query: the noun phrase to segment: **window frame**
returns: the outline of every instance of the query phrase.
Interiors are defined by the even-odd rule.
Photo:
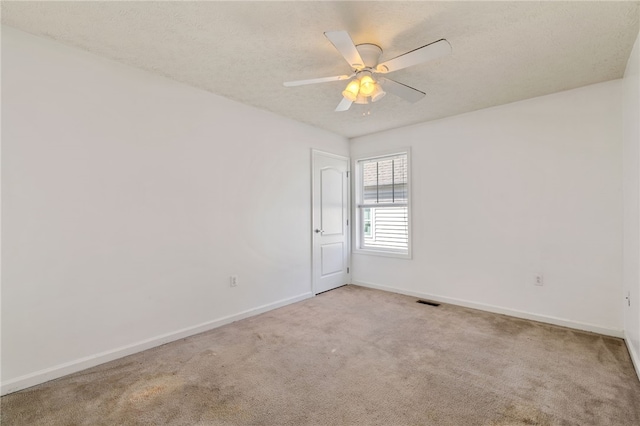
[[[412,169],[410,148],[406,147],[368,155],[364,155],[354,159],[352,170],[354,170],[354,206],[353,210],[354,214],[354,237],[353,252],[357,254],[361,254],[408,259],[412,259],[412,226],[411,203],[412,197],[411,193]],[[364,209],[363,194],[364,190],[363,186],[363,169],[362,164],[367,161],[378,160],[400,155],[407,155],[407,200],[406,204],[407,212],[407,225],[408,229],[407,236],[407,249],[400,250],[387,247],[376,248],[376,247],[364,247]],[[370,221],[373,227],[373,216]],[[371,233],[375,232],[372,228]]]

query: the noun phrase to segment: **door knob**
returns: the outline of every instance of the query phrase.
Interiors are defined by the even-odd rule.
[[[323,233],[324,231],[319,229],[315,229],[315,231],[313,232],[318,233]]]

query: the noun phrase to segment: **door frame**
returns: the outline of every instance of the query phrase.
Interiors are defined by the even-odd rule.
[[[347,260],[347,271],[348,281],[351,281],[351,265],[352,255],[351,251],[352,227],[353,221],[351,215],[351,190],[352,184],[351,161],[350,157],[343,156],[312,148],[311,151],[311,218],[309,230],[311,237],[311,266],[310,270],[311,276],[311,292],[314,297],[317,294],[315,290],[316,288],[314,264],[315,244],[314,224],[316,217],[314,202],[315,198],[315,160],[317,156],[321,156],[338,159],[346,161],[348,177],[347,182],[347,214],[348,222],[346,234]]]

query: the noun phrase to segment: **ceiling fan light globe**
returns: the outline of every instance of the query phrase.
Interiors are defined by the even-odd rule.
[[[360,91],[363,95],[368,96],[370,96],[374,91],[376,86],[375,82],[371,76],[365,75],[360,80]]]
[[[357,80],[355,80],[350,82],[342,93],[343,97],[352,101],[354,101],[357,99],[359,91],[360,91],[360,82]]]
[[[379,84],[376,84],[376,88],[372,95],[371,96],[371,100],[372,102],[376,102],[381,99],[386,95],[386,92],[381,88]]]
[[[354,102],[357,104],[368,104],[368,97],[362,94],[359,94],[357,98]]]
[[[349,92],[346,90],[345,89],[342,93],[343,97],[353,102],[354,101],[356,100],[357,96],[354,96],[353,93]]]

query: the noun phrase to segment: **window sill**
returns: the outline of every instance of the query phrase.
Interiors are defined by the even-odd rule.
[[[405,259],[409,260],[412,259],[411,253],[410,251],[406,253],[389,251],[372,249],[366,249],[358,248],[353,250],[353,254],[378,256]]]

